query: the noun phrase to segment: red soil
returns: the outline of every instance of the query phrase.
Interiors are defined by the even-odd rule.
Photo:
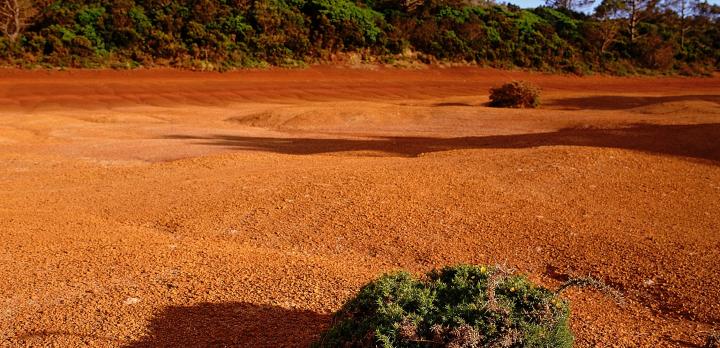
[[[720,320],[720,121],[720,78],[644,78],[574,77],[466,68],[407,71],[314,68],[214,74],[167,70],[38,72],[0,71],[0,341],[0,345],[115,346],[303,346],[329,324],[329,316],[364,283],[386,271],[401,268],[417,272],[455,263],[505,263],[552,288],[571,275],[594,275],[625,294],[624,306],[591,290],[570,290],[577,346],[686,346],[700,343]],[[532,81],[544,88],[544,106],[535,110],[485,108],[488,87],[518,78]]]

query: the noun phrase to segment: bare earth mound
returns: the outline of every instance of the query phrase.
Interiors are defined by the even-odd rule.
[[[720,79],[571,77],[480,69],[374,70],[314,68],[296,71],[279,70],[214,74],[160,70],[124,72],[100,71],[40,72],[0,71],[0,346],[249,346],[308,345],[329,323],[329,316],[364,283],[386,271],[403,268],[419,274],[438,266],[461,263],[508,264],[550,288],[571,276],[591,274],[624,293],[625,306],[590,290],[571,290],[572,324],[579,346],[690,346],[702,343],[707,332],[720,322],[720,116]],[[487,89],[514,79],[530,80],[544,90],[542,107],[532,110],[486,108]]]

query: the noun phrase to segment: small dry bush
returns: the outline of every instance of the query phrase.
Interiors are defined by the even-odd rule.
[[[490,88],[490,106],[497,107],[524,108],[534,108],[540,105],[540,88],[526,81],[513,81],[500,87]]]

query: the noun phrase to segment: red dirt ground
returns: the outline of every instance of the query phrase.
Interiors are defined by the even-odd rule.
[[[40,72],[0,71],[0,346],[307,346],[329,323],[330,315],[365,282],[398,267],[416,272],[455,263],[502,263],[513,267],[552,288],[569,276],[591,274],[621,291],[626,299],[624,306],[591,290],[569,290],[577,346],[698,346],[720,319],[720,78],[628,78],[559,76],[469,68],[412,70],[367,70],[321,67],[304,70],[251,71],[220,74],[165,70]],[[485,108],[488,88],[516,78],[531,80],[544,88],[544,105],[536,110]]]

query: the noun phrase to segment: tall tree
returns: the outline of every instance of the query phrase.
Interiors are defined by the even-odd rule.
[[[638,24],[644,19],[654,10],[657,0],[603,0],[601,4],[596,8],[596,16],[603,18],[623,18],[627,25],[627,29],[631,44],[636,42],[638,35]]]
[[[0,30],[9,37],[11,41],[15,42],[24,29],[29,24],[30,20],[35,13],[35,9],[31,0],[0,0]]]
[[[546,5],[550,7],[557,8],[572,10],[578,10],[590,7],[596,0],[546,0]]]
[[[702,1],[698,1],[694,3],[694,11],[699,15],[707,18],[711,20],[720,18],[720,5],[711,4],[706,0]]]
[[[698,0],[667,0],[664,4],[665,7],[677,13],[679,17],[678,30],[680,37],[680,45],[683,49],[685,46],[685,38],[689,23],[688,17],[692,16],[694,11],[697,7]]]

